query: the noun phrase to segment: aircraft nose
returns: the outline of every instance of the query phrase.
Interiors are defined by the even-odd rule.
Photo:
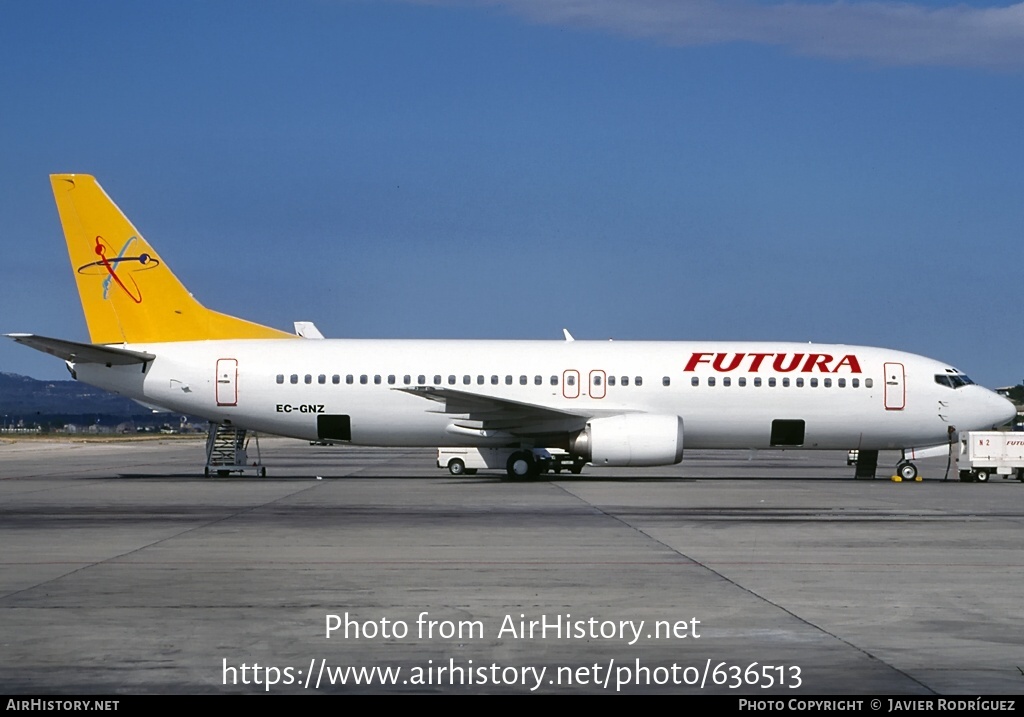
[[[967,413],[961,418],[959,428],[963,430],[989,430],[1002,426],[1015,418],[1017,413],[1015,405],[1004,397],[988,389],[978,386],[969,386],[964,389],[973,389],[965,397],[970,396]]]
[[[984,424],[984,429],[1000,427],[1014,419],[1017,414],[1016,406],[1011,402],[1002,396],[988,390],[984,406],[979,406],[979,416]]]
[[[1005,424],[1016,418],[1017,414],[1017,408],[1012,402],[1005,398],[996,394],[996,396],[999,400],[993,412],[998,416],[998,420],[993,425],[1000,426]]]

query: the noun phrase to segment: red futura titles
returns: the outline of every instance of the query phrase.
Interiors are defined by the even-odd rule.
[[[770,366],[773,371],[781,373],[797,372],[804,373],[835,373],[844,372],[854,374],[863,373],[856,355],[847,354],[837,359],[830,354],[808,353],[756,353],[734,352],[715,353],[707,352],[693,352],[684,369],[685,373],[695,371],[703,364],[709,365],[714,371],[721,372],[738,371],[748,373],[758,373],[763,366]]]

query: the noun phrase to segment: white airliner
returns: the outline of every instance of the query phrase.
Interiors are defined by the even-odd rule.
[[[538,473],[531,447],[559,447],[596,466],[652,466],[679,463],[684,447],[702,449],[857,449],[873,471],[879,449],[906,449],[897,470],[906,480],[918,474],[906,450],[949,445],[959,431],[993,428],[1014,418],[1014,405],[944,363],[910,353],[860,346],[766,342],[324,340],[311,324],[298,336],[212,311],[197,302],[90,175],[64,174],[50,177],[92,343],[86,344],[27,334],[9,334],[16,341],[66,360],[74,378],[141,401],[240,428],[303,439],[378,446],[501,446],[515,448],[506,465],[511,478],[530,478]]]

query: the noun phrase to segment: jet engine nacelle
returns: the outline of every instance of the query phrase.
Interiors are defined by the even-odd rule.
[[[589,420],[585,429],[576,436],[572,444],[572,452],[584,457],[594,465],[607,466],[653,466],[680,463],[683,453],[683,422],[680,416],[674,415],[633,413]]]

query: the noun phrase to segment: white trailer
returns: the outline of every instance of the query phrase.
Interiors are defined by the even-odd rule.
[[[1013,476],[1024,483],[1024,432],[977,431],[960,434],[959,477],[962,482],[986,482],[992,474],[1003,475],[1004,479]]]
[[[480,469],[493,469],[508,470],[508,465],[514,454],[519,455],[523,449],[515,448],[479,448],[443,447],[438,449],[437,464],[438,468],[447,468],[452,475],[473,475]],[[578,475],[582,470],[584,463],[581,459],[575,459],[564,450],[556,449],[534,448],[532,454],[540,473],[551,471],[558,473],[565,470]]]

